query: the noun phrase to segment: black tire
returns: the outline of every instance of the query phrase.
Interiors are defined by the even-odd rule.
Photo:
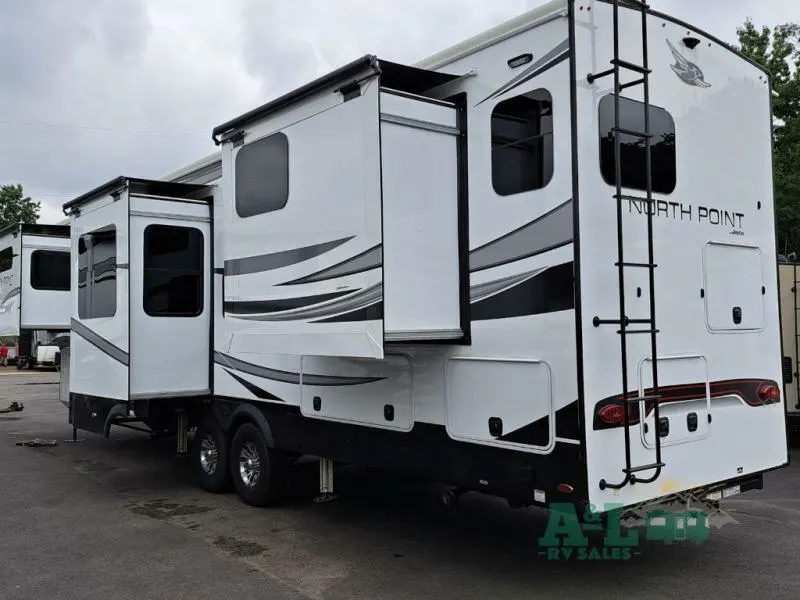
[[[230,449],[230,468],[231,478],[238,494],[246,504],[259,507],[275,505],[286,497],[288,478],[288,464],[284,456],[268,447],[260,429],[252,423],[243,423],[235,433]],[[248,457],[248,453],[252,461],[250,475],[257,474],[256,478],[246,481],[243,472],[243,463]]]
[[[200,487],[209,492],[216,493],[227,491],[230,487],[229,459],[227,437],[215,419],[210,416],[205,416],[199,422],[192,442],[191,455],[192,469],[195,479]],[[216,463],[212,461],[216,450]]]

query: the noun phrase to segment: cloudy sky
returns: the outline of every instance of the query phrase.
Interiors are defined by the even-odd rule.
[[[392,60],[411,63],[541,3],[536,0],[0,0],[0,184],[21,182],[29,195],[42,202],[41,222],[55,222],[63,218],[60,208],[64,201],[119,174],[154,178],[214,151],[209,132],[214,126],[367,52]],[[800,21],[799,0],[651,0],[652,7],[693,23],[723,39],[735,41],[735,27],[751,16],[758,25]]]

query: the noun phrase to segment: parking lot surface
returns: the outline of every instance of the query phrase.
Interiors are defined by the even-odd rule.
[[[173,444],[121,429],[112,431],[111,440],[79,431],[79,442],[73,445],[67,411],[58,398],[58,373],[0,369],[0,409],[17,400],[25,410],[0,416],[0,599],[204,599],[237,598],[382,599],[631,598],[666,599],[800,598],[800,469],[795,465],[766,475],[765,489],[730,499],[722,506],[737,522],[714,530],[704,544],[643,542],[640,555],[628,561],[552,561],[541,555],[536,539],[544,534],[547,518],[540,511],[511,509],[504,501],[475,494],[465,495],[454,509],[444,512],[438,504],[438,487],[353,469],[337,471],[337,499],[329,503],[313,503],[317,476],[315,463],[299,467],[293,486],[296,498],[286,506],[267,509],[248,508],[234,494],[210,495],[193,486],[184,459],[175,457]],[[57,441],[55,446],[25,447],[16,443],[36,439]]]

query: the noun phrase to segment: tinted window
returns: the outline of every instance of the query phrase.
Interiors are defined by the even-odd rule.
[[[278,133],[243,146],[238,152],[235,161],[235,203],[237,214],[241,217],[247,217],[281,209],[287,204],[289,189],[289,169],[288,140],[284,133]]]
[[[31,257],[31,285],[34,289],[41,290],[66,291],[70,290],[70,252],[63,251],[33,250]]]
[[[111,317],[116,313],[117,292],[116,287],[116,229],[98,231],[84,235],[79,239],[78,250],[78,280],[79,318],[84,319]]]
[[[150,225],[144,231],[144,267],[143,304],[146,314],[153,316],[197,316],[203,312],[203,265],[204,261],[203,236],[202,232],[194,228],[160,225]]]
[[[10,246],[1,251],[0,252],[0,272],[6,271],[12,268],[13,260],[13,250]]]
[[[541,89],[505,100],[497,104],[492,113],[491,122],[492,164],[492,179],[494,190],[499,194],[504,196],[542,188],[548,184],[553,174],[553,142],[552,99],[550,93]]]
[[[661,108],[650,105],[650,132],[653,136],[651,142],[652,192],[668,194],[674,190],[676,182],[675,124],[670,114]],[[646,159],[645,142],[643,138],[621,133],[621,179],[622,187],[646,191]],[[607,95],[599,103],[600,160],[603,179],[610,185],[616,185],[615,172],[616,167],[613,131],[614,125],[614,95]],[[636,131],[644,131],[644,103],[620,97],[620,128]]]

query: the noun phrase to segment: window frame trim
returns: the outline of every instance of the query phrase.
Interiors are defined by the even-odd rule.
[[[236,216],[241,219],[246,219],[283,210],[288,205],[288,201],[291,194],[291,186],[290,175],[291,173],[290,160],[291,155],[289,138],[284,131],[278,130],[247,143],[236,149],[233,159],[234,182],[233,183],[233,206]],[[240,211],[238,189],[238,174],[237,170],[239,158],[242,152],[247,149],[251,149],[256,144],[265,142],[272,139],[282,139],[285,146],[286,167],[285,171],[286,191],[285,197],[281,206],[253,213],[243,215]]]
[[[85,317],[81,315],[80,287],[76,287],[78,296],[78,316],[80,320],[108,319],[116,317],[119,309],[118,279],[117,275],[118,265],[118,244],[117,225],[112,223],[80,235],[78,239],[78,251],[81,241],[88,237],[93,237],[99,234],[107,234],[113,232],[114,238],[113,270],[114,274],[114,311],[109,315],[98,316],[94,314],[94,304],[93,299],[95,284],[95,271],[94,250],[95,244],[86,245],[87,264],[86,271],[86,297],[88,301],[88,306]],[[77,279],[80,273],[80,252],[78,252],[78,267],[76,273],[76,285],[80,284]]]
[[[671,124],[671,132],[674,137],[673,146],[675,159],[673,164],[674,180],[674,184],[668,192],[656,190],[652,184],[652,176],[651,182],[652,193],[664,196],[669,196],[673,194],[678,187],[677,130],[675,119],[669,110],[662,106],[650,103],[648,105],[651,111],[655,110],[663,112],[668,117]],[[603,161],[602,140],[604,139],[600,113],[601,106],[605,100],[610,98],[613,103],[614,93],[610,92],[599,98],[596,109],[597,125],[597,148],[598,168],[601,180],[607,185],[612,188],[616,188],[616,182],[607,180],[603,172]],[[643,108],[644,102],[630,98],[620,96],[620,101],[627,101]],[[646,188],[633,187],[628,185],[621,184],[621,188],[627,190],[633,190],[646,193]],[[612,158],[612,167],[616,170],[616,164]],[[652,123],[652,113],[649,121]],[[652,157],[652,142],[651,144],[651,159]],[[651,163],[651,177],[652,175],[652,161]],[[625,124],[621,122],[621,128]]]
[[[151,223],[145,226],[142,236],[142,310],[148,317],[157,318],[196,318],[202,316],[206,309],[205,297],[206,293],[206,281],[205,274],[206,266],[205,245],[206,239],[205,232],[197,226],[174,225],[161,223]],[[145,277],[148,271],[156,271],[172,273],[195,273],[200,276],[201,288],[199,310],[195,313],[151,313],[147,308],[145,300],[146,296]],[[151,267],[147,267],[148,235],[148,230],[159,228],[194,230],[200,235],[201,258],[199,267],[196,271],[184,269],[179,270]]]
[[[553,181],[555,177],[556,156],[555,147],[555,104],[552,91],[547,86],[539,86],[534,88],[500,100],[494,104],[489,115],[489,175],[493,192],[502,199],[526,193],[538,192],[547,188]],[[539,92],[544,92],[550,105],[552,125],[549,132],[537,134],[539,139],[550,137],[550,150],[552,157],[552,167],[547,178],[542,177],[543,185],[508,193],[499,192],[495,183],[494,168],[494,142],[495,138],[493,126],[495,117],[495,111],[504,103],[524,96],[536,101],[530,96]],[[544,164],[545,152],[542,152],[538,159],[540,174],[544,175]]]
[[[30,262],[31,266],[30,270],[29,283],[32,289],[39,291],[66,292],[71,291],[71,269],[70,254],[69,250],[61,250],[49,248],[36,248],[31,251]],[[37,253],[42,253],[61,254],[66,255],[69,268],[69,270],[67,282],[69,287],[65,289],[53,287],[39,287],[34,284],[34,270],[35,260],[34,258]]]

